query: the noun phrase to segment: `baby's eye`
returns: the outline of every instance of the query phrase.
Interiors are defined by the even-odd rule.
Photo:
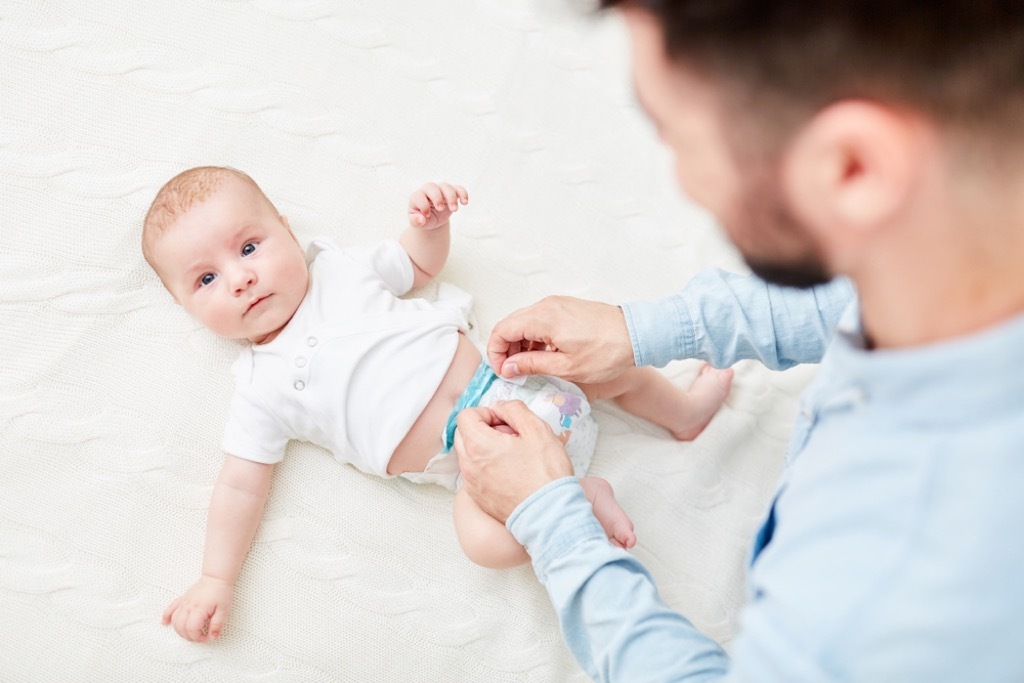
[[[199,281],[202,286],[206,286],[210,284],[215,280],[216,276],[211,273],[207,273],[202,275]]]
[[[248,256],[252,254],[256,249],[256,242],[247,242],[242,248],[241,252],[243,256]]]

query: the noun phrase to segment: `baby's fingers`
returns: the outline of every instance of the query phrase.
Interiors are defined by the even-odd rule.
[[[162,616],[161,622],[165,625],[169,624],[174,613],[177,608],[181,599],[180,597],[173,600],[168,606]]]
[[[453,212],[458,210],[460,198],[456,187],[448,183],[441,183],[439,187],[441,191],[448,210]]]
[[[209,638],[212,640],[216,640],[220,637],[222,629],[227,619],[227,610],[220,606],[218,606],[214,612],[210,619],[208,631]]]
[[[445,194],[453,210],[457,210],[459,203],[463,205],[468,204],[469,198],[467,189],[460,185],[442,184],[442,187],[446,189]]]
[[[436,183],[427,183],[419,190],[424,193],[433,207],[440,211],[448,210],[447,202],[445,199],[444,194],[440,186]]]
[[[412,224],[416,226],[421,226],[425,225],[431,212],[431,203],[429,199],[423,191],[419,190],[410,197],[409,206],[409,219]]]
[[[409,205],[409,209],[410,213],[430,214],[429,213],[432,207],[430,199],[423,190],[418,190],[410,196]]]
[[[180,604],[171,617],[171,624],[177,634],[183,638],[189,639],[187,628],[189,613],[188,605]]]
[[[196,642],[201,642],[205,640],[208,620],[208,616],[204,610],[198,609],[193,609],[190,613],[184,626],[185,634],[183,634],[187,639]]]

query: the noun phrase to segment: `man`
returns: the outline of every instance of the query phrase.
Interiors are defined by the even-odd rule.
[[[863,0],[606,2],[620,7],[630,33],[637,97],[675,154],[680,187],[714,213],[755,273],[786,288],[720,272],[703,273],[666,300],[617,306],[555,297],[513,314],[493,329],[488,356],[502,374],[548,373],[579,381],[605,381],[627,367],[701,357],[719,366],[754,357],[775,368],[819,360],[822,366],[805,393],[778,492],[754,544],[749,594],[731,656],[662,603],[648,573],[627,552],[611,547],[591,515],[559,442],[516,402],[461,413],[456,443],[468,492],[525,545],[558,613],[567,643],[581,665],[594,679],[621,681],[1024,681],[1024,544],[1016,530],[1024,515],[1024,125],[1024,2],[967,0],[891,3]]]

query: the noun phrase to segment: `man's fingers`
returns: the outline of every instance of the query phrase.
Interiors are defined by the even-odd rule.
[[[489,339],[487,350],[488,360],[500,376],[507,378],[531,374],[543,374],[561,376],[569,370],[570,357],[553,348],[550,340],[535,333],[520,331],[521,327],[500,328],[496,326]]]
[[[454,435],[453,446],[464,477],[468,482],[473,482],[474,471],[471,458],[476,450],[482,448],[494,435],[494,426],[491,422],[498,420],[488,408],[475,407],[462,410],[456,417],[457,429]],[[467,438],[473,447],[469,450],[466,445]]]
[[[458,414],[455,441],[457,453],[461,455],[465,450],[463,445],[467,439],[472,443],[503,437],[510,434],[521,434],[540,428],[547,432],[551,431],[546,422],[535,414],[520,400],[496,402],[485,408],[479,407],[465,409]]]
[[[508,357],[529,349],[535,344],[546,346],[549,341],[550,330],[544,321],[544,316],[540,315],[538,310],[543,306],[543,302],[514,312],[496,324],[493,329],[487,343],[487,354],[489,362],[505,376],[511,376],[503,366]]]
[[[456,417],[456,423],[459,431],[479,432],[484,428],[492,427],[501,422],[488,407],[475,407],[462,410]]]
[[[455,445],[457,454],[461,458],[465,450],[460,444],[467,440],[476,448],[476,444],[487,443],[498,435],[494,432],[498,426],[505,424],[494,413],[490,408],[481,407],[463,409],[456,417],[457,429],[455,435]]]
[[[464,458],[470,455],[466,449],[466,440],[470,442],[472,448],[479,449],[489,449],[494,439],[517,434],[516,430],[504,422],[494,411],[486,407],[476,407],[462,410],[456,417],[457,427],[453,445],[461,463]]]
[[[494,403],[490,406],[490,410],[500,422],[509,425],[517,434],[533,433],[539,428],[551,434],[551,430],[545,421],[531,411],[522,400],[514,400]]]
[[[531,350],[513,354],[506,359],[501,369],[501,376],[508,378],[524,375],[540,374],[566,378],[570,372],[570,358],[562,352],[547,350]]]

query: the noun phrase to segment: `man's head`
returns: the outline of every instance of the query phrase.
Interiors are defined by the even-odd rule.
[[[161,188],[147,213],[143,227],[143,253],[175,300],[202,324],[221,336],[247,339],[257,344],[272,339],[288,322],[306,294],[308,275],[303,253],[284,216],[280,215],[253,180],[243,172],[221,167],[197,167],[177,175]]]
[[[867,237],[906,211],[926,169],[924,161],[940,159],[952,170],[970,166],[988,172],[1003,165],[1020,172],[1020,155],[1024,141],[1024,4],[1013,0],[937,0],[906,3],[858,0],[772,2],[768,0],[626,0],[603,0],[603,7],[622,7],[631,33],[637,96],[676,155],[680,186],[715,214],[755,271],[775,281],[806,285],[848,270]]]

